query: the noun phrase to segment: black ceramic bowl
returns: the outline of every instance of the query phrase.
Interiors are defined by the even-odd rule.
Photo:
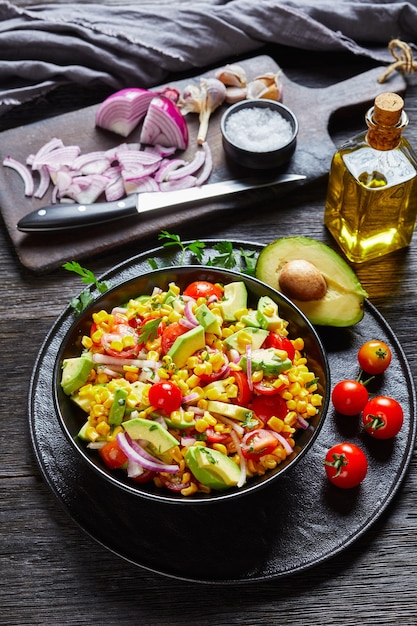
[[[290,160],[295,150],[298,131],[298,121],[293,112],[286,106],[276,101],[261,99],[238,102],[227,109],[221,120],[221,128],[223,147],[227,156],[240,165],[248,168],[261,170],[280,167]]]
[[[320,340],[313,327],[304,315],[284,296],[258,280],[236,272],[202,266],[182,266],[156,270],[121,283],[96,299],[81,315],[77,317],[65,336],[54,366],[54,402],[60,424],[66,436],[81,458],[102,477],[103,481],[132,494],[159,502],[178,504],[192,504],[222,501],[245,496],[281,478],[283,474],[289,473],[291,469],[308,451],[317,437],[326,415],[330,393],[330,381],[328,361]],[[258,299],[265,294],[269,296],[278,304],[280,316],[289,321],[288,329],[290,337],[303,337],[305,344],[305,351],[310,369],[314,371],[319,381],[319,392],[323,395],[324,399],[320,412],[310,420],[310,427],[297,433],[295,451],[287,459],[274,469],[259,477],[250,478],[243,487],[220,492],[212,491],[211,495],[200,493],[187,497],[171,491],[159,489],[152,483],[142,484],[136,483],[130,479],[121,471],[111,471],[104,465],[97,451],[88,449],[85,444],[77,435],[86,418],[86,414],[73,403],[63,392],[60,384],[63,359],[80,355],[82,350],[81,341],[82,336],[90,332],[92,314],[103,309],[109,311],[114,307],[142,294],[150,294],[155,286],[166,289],[169,283],[174,282],[183,290],[187,285],[196,280],[204,280],[223,283],[241,280],[245,282],[247,288],[249,306],[256,307]]]

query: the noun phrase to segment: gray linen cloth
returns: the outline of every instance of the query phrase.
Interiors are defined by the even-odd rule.
[[[394,59],[386,47],[392,38],[399,38],[411,45],[417,41],[417,0],[407,2],[355,0],[298,0],[277,2],[273,0],[192,0],[188,2],[168,0],[155,3],[150,0],[137,4],[133,2],[120,4],[80,3],[53,4],[19,8],[8,2],[0,1],[0,113],[63,84],[92,87],[102,85],[115,90],[133,86],[150,87],[164,82],[170,74],[195,70],[217,63],[229,62],[238,56],[259,50],[266,44],[277,44],[313,51],[346,52],[367,57],[388,64]]]

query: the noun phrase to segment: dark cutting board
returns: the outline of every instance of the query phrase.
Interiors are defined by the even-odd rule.
[[[26,214],[50,202],[50,192],[41,200],[25,198],[21,178],[15,171],[0,165],[0,206],[4,221],[21,263],[34,272],[50,271],[68,260],[81,260],[92,255],[114,249],[157,233],[164,229],[171,231],[186,221],[208,216],[215,208],[212,204],[180,210],[146,219],[134,217],[90,228],[50,234],[23,234],[16,229],[17,221]],[[377,81],[384,68],[377,68],[326,88],[313,89],[298,85],[282,74],[284,89],[283,102],[295,112],[299,122],[299,133],[296,151],[286,171],[306,174],[308,183],[327,173],[335,147],[328,133],[329,118],[336,111],[363,104],[365,113],[366,107],[379,93],[390,90],[401,94],[405,89],[405,81],[399,74],[392,77],[387,85],[380,85]],[[35,152],[52,137],[60,137],[66,145],[78,144],[83,152],[109,148],[123,142],[123,138],[94,127],[95,105],[74,112],[3,132],[0,138],[0,156],[2,161],[8,154],[24,162],[29,154]],[[214,167],[210,183],[248,174],[225,161],[219,127],[223,106],[212,115],[207,140],[212,150]],[[276,72],[280,69],[269,56],[258,56],[242,62],[250,79],[267,72]],[[187,118],[190,134],[190,145],[184,157],[191,159],[195,151],[198,122],[197,114],[189,114]],[[256,193],[256,201],[271,199],[291,190],[285,185],[276,191],[268,190]],[[255,199],[253,193],[227,201],[229,208],[246,206]],[[180,89],[192,81],[188,80],[169,83]],[[137,141],[138,131],[134,131],[128,140]],[[215,207],[226,206],[222,200]],[[199,75],[193,81],[199,82]]]

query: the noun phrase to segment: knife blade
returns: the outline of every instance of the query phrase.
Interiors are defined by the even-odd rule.
[[[17,225],[18,230],[24,232],[44,232],[65,230],[89,226],[108,222],[137,214],[144,214],[155,211],[191,204],[197,204],[210,199],[218,198],[241,192],[303,180],[306,176],[298,174],[284,174],[272,179],[264,180],[250,178],[246,179],[224,181],[181,190],[167,191],[145,192],[130,195],[119,201],[87,204],[58,204],[44,207],[33,211],[20,219]]]

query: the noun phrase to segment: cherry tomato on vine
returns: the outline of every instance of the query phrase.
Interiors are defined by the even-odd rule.
[[[335,445],[327,451],[324,463],[327,477],[332,484],[343,489],[349,489],[358,486],[364,479],[367,473],[368,463],[365,453],[356,445],[348,442],[344,442]]]
[[[162,381],[152,385],[148,393],[149,401],[152,406],[161,410],[168,414],[180,408],[182,400],[182,394],[180,389],[171,381]]]
[[[200,280],[192,283],[187,286],[183,293],[186,297],[187,296],[191,297],[195,299],[202,297],[208,298],[214,295],[219,299],[222,297],[222,289],[217,285],[207,281]]]
[[[242,453],[245,458],[255,460],[260,458],[260,457],[270,453],[277,447],[278,443],[277,439],[270,431],[261,428],[247,433],[244,435],[241,446]]]
[[[332,400],[335,410],[343,415],[351,416],[357,415],[362,411],[368,400],[369,396],[368,392],[364,384],[356,380],[347,379],[341,381],[334,386],[332,393]]]
[[[107,442],[102,448],[99,449],[99,453],[105,464],[111,469],[116,469],[121,467],[127,463],[128,459],[124,452],[120,448],[116,440]]]
[[[387,344],[378,340],[370,340],[363,344],[358,351],[358,361],[362,370],[371,375],[377,375],[383,373],[388,367],[392,358],[391,350]]]
[[[397,435],[401,428],[403,423],[403,410],[400,404],[395,400],[387,396],[376,396],[369,401],[363,409],[362,422],[366,431],[373,437],[377,439],[389,439]]]
[[[264,423],[274,416],[282,419],[287,415],[288,411],[287,405],[284,399],[279,395],[264,395],[262,396],[254,396],[252,402],[251,407],[258,418]]]
[[[271,347],[286,351],[289,359],[293,361],[295,354],[295,349],[292,343],[288,338],[283,336],[278,333],[274,332],[270,332],[266,338],[264,344],[267,349]]]

